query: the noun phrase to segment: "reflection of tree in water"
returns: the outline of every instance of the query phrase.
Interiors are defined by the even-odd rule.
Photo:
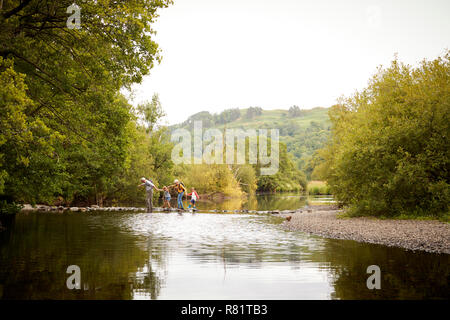
[[[251,210],[288,210],[297,209],[302,207],[306,205],[306,198],[304,195],[296,194],[280,194],[276,196],[272,194],[265,195],[258,195],[257,198],[256,207],[252,207]]]
[[[243,205],[246,199],[242,198],[231,198],[229,199],[220,200],[218,199],[201,199],[197,204],[197,208],[200,210],[240,210],[244,208]]]
[[[137,272],[129,276],[130,281],[134,293],[140,297],[148,297],[156,300],[164,283],[164,280],[167,276],[167,260],[166,247],[167,243],[164,241],[158,241],[150,234],[147,240],[147,248],[149,256],[149,260],[147,260],[143,268],[138,268]],[[153,244],[157,241],[157,245]]]
[[[299,194],[281,194],[279,195],[267,194],[265,195],[251,195],[245,198],[235,198],[219,200],[220,199],[201,199],[197,204],[197,208],[200,210],[239,210],[243,209],[252,210],[290,210],[299,208],[305,206],[307,198],[303,195]]]
[[[394,248],[378,245],[365,244],[351,241],[326,239],[324,249],[319,251],[311,252],[309,258],[313,261],[330,265],[332,280],[335,291],[331,297],[335,299],[419,299],[450,298],[450,282],[449,255],[441,255],[419,252],[415,253],[398,248]],[[366,285],[366,280],[371,275],[366,273],[367,267],[371,265],[378,265],[381,270],[381,290],[369,290]]]
[[[34,213],[27,216],[17,215],[14,231],[6,241],[2,241],[0,255],[0,285],[2,285],[3,299],[133,299],[133,288],[141,287],[147,290],[152,298],[157,298],[161,285],[161,280],[150,267],[147,271],[146,280],[141,284],[135,283],[135,278],[128,276],[150,265],[149,261],[149,253],[145,247],[145,239],[111,225],[96,224],[95,226],[89,225],[88,216],[83,214],[66,214]],[[65,271],[69,265],[78,265],[81,271],[82,290],[69,290],[66,286],[66,280],[69,275]],[[152,252],[150,260],[162,260],[161,252]]]

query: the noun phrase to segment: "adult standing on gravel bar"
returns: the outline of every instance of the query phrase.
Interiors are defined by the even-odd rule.
[[[154,184],[151,179],[149,180],[148,180],[144,177],[142,177],[141,180],[142,183],[139,185],[137,186],[140,187],[145,186],[146,188],[146,196],[147,212],[152,212],[153,208],[153,202],[152,204],[153,198],[153,189],[156,189],[157,191],[161,191],[161,189],[158,189]]]

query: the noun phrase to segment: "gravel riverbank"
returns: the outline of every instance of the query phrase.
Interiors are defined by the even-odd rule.
[[[330,206],[318,206],[317,208],[311,207],[307,210],[298,211],[291,215],[290,221],[285,221],[283,224],[287,230],[296,231],[301,231],[329,238],[353,240],[396,247],[400,247],[411,250],[419,250],[429,252],[450,254],[450,224],[438,221],[424,220],[383,220],[364,217],[352,218],[336,218],[339,211]]]

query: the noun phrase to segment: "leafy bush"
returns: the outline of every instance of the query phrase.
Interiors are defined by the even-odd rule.
[[[321,181],[310,181],[308,184],[307,188],[308,194],[313,195],[329,195],[331,194],[331,190],[330,188],[325,182]]]
[[[448,49],[445,55],[433,61],[423,61],[418,68],[413,68],[394,60],[388,69],[381,69],[371,80],[367,88],[348,99],[343,99],[340,104],[331,108],[330,115],[333,125],[331,143],[319,153],[324,160],[319,166],[323,177],[327,180],[334,194],[341,203],[349,206],[352,213],[360,215],[388,216],[411,215],[428,215],[438,217],[448,214],[450,201],[449,181],[450,159],[450,53]]]
[[[14,214],[19,213],[22,208],[22,206],[15,203],[9,203],[5,200],[0,200],[0,215],[5,214]]]
[[[207,194],[222,193],[223,195],[232,197],[234,196],[238,197],[243,194],[242,190],[231,169],[227,165],[221,164],[198,164],[188,165],[180,164],[175,167],[175,177],[184,183],[187,189],[188,193],[191,192],[191,187],[195,187],[198,194]]]

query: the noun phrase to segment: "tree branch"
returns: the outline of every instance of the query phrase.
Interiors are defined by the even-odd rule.
[[[31,0],[24,0],[20,5],[13,9],[9,11],[4,14],[3,15],[3,16],[5,20],[16,14],[22,10],[25,7],[29,4],[30,4]]]

